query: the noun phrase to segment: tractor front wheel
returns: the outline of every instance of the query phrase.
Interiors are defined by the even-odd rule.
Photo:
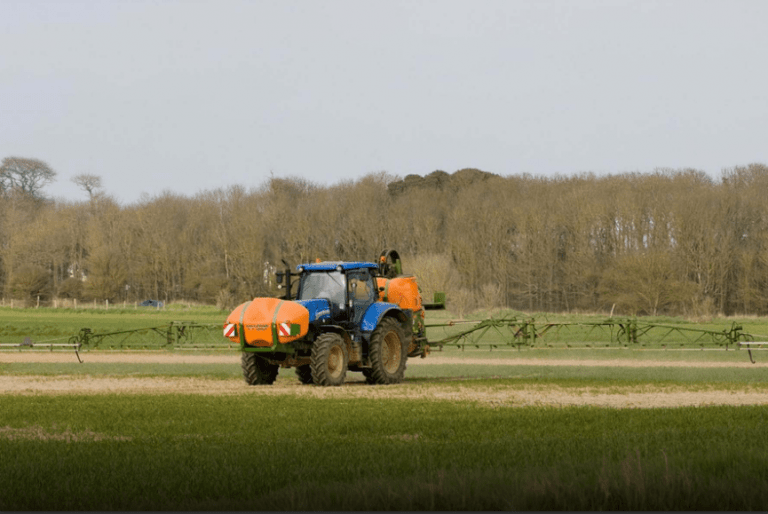
[[[246,383],[249,385],[269,385],[274,383],[278,373],[278,365],[270,364],[267,360],[255,353],[251,352],[242,352],[241,357],[241,365]]]
[[[310,364],[312,381],[317,385],[328,386],[338,386],[344,383],[347,370],[348,360],[348,351],[341,335],[334,333],[327,333],[321,335],[316,339],[311,352],[311,362]]]
[[[400,325],[394,318],[385,318],[380,321],[378,326],[371,335],[369,353],[372,367],[366,377],[366,382],[377,384],[397,384],[403,379],[407,357],[407,344]]]

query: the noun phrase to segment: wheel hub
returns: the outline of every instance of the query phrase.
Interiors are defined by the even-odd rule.
[[[401,351],[400,340],[396,333],[390,332],[384,337],[384,343],[382,346],[382,360],[385,369],[388,373],[392,373],[396,372],[399,366],[401,358]]]
[[[343,353],[341,348],[337,346],[333,346],[329,351],[328,360],[328,374],[335,378],[341,375],[343,368]]]

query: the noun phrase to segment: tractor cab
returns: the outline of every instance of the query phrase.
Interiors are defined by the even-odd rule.
[[[303,301],[320,299],[328,301],[331,319],[333,323],[343,326],[358,326],[368,307],[377,300],[378,295],[374,273],[377,268],[376,264],[360,262],[321,262],[299,266],[300,277],[296,300]]]

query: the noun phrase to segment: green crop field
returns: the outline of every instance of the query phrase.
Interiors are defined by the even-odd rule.
[[[469,402],[297,398],[293,396],[108,395],[55,397],[35,396],[0,397],[3,419],[0,435],[1,510],[649,510],[760,510],[768,501],[765,479],[768,474],[768,413],[763,406],[620,410],[585,407],[557,408],[489,408]]]
[[[96,309],[90,308],[76,309],[50,308],[28,309],[0,308],[0,343],[18,343],[25,337],[31,337],[33,341],[43,341],[74,336],[81,328],[90,328],[94,331],[101,331],[105,332],[159,326],[174,321],[195,321],[199,323],[223,323],[228,313],[212,307],[188,307],[182,304],[172,304],[168,308],[160,310],[149,308],[125,308]]]
[[[82,365],[64,352],[0,352],[0,510],[762,510],[768,503],[768,397],[768,353],[756,353],[757,365],[750,365],[745,351],[640,349],[636,347],[603,349],[446,349],[409,362],[404,383],[391,386],[368,386],[353,372],[341,388],[300,387],[292,370],[281,370],[275,386],[249,387],[242,382],[237,352],[85,352]],[[34,327],[45,323],[52,336],[83,328],[117,330],[184,320],[217,323],[227,314],[213,309],[197,308],[160,311],[85,311],[0,309],[0,326],[18,331],[8,338],[47,335]],[[726,326],[733,320],[712,320],[712,326]],[[752,327],[765,327],[765,320],[751,319]]]

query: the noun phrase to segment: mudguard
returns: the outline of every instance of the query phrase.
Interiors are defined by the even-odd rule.
[[[369,306],[362,318],[360,328],[361,332],[371,332],[376,329],[380,320],[388,313],[394,311],[398,314],[397,318],[401,322],[404,315],[401,309],[395,304],[383,302],[375,302]]]

